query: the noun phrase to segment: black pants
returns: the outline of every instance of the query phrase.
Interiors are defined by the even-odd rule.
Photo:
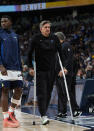
[[[47,111],[50,100],[53,87],[55,76],[54,74],[56,73],[52,70],[53,71],[42,72],[44,71],[38,71],[36,75],[36,79],[37,91],[37,95],[38,105],[39,111],[41,115],[41,116],[45,116]]]
[[[72,94],[73,92],[74,101],[74,105],[75,109],[73,110],[79,110],[79,107],[76,100],[76,92],[75,94],[76,90],[75,92],[76,80],[76,76],[73,76],[72,78],[71,89]]]
[[[58,112],[65,113],[67,112],[67,96],[65,86],[64,79],[59,77],[57,77],[56,80],[56,86],[58,94]],[[74,97],[74,93],[72,92],[73,90],[71,84],[72,80],[71,76],[66,76],[66,78],[68,89],[69,94],[72,108],[72,111],[74,111],[76,107],[75,106],[75,101],[76,101]]]

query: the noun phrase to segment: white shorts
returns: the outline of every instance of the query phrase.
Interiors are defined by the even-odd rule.
[[[1,71],[0,74],[0,80],[3,81],[3,80],[6,81],[10,81],[23,80],[22,76],[21,71],[17,71],[7,70],[7,74],[9,75],[5,75],[7,76],[1,74]]]

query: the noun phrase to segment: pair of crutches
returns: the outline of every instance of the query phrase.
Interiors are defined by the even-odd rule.
[[[70,96],[69,96],[68,86],[67,85],[66,77],[65,77],[64,68],[63,68],[62,62],[61,62],[60,56],[59,56],[59,53],[58,53],[59,63],[60,63],[60,66],[63,74],[64,82],[65,83],[65,89],[66,89],[67,99],[68,99],[68,104],[69,104],[70,113],[71,113],[71,119],[73,124],[74,123],[74,119],[73,119],[72,107],[71,107]],[[33,115],[34,115],[34,119],[33,119],[33,125],[35,125],[35,111],[36,111],[36,103],[35,102],[36,102],[36,62],[35,62],[35,58],[34,58],[34,72],[35,72],[35,74],[34,74],[34,106],[33,106]],[[34,56],[35,57],[35,56]]]

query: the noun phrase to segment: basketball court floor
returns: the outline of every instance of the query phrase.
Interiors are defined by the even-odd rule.
[[[2,113],[0,113],[0,119],[1,117],[0,122],[0,131],[87,131],[90,129],[85,127],[84,127],[70,124],[54,120],[51,119],[50,122],[50,124],[46,125],[47,126],[41,125],[40,117],[38,116],[35,117],[35,119],[36,125],[31,124],[33,123],[34,116],[32,114],[24,113],[19,110],[17,110],[16,113],[17,113],[17,117],[20,122],[20,127],[18,128],[3,128],[2,123]]]
[[[0,112],[0,131],[91,131],[91,128],[79,125],[78,123],[78,126],[76,122],[76,124],[70,124],[71,122],[70,123],[66,121],[64,122],[59,121],[52,119],[50,119],[50,123],[47,125],[42,125],[40,120],[40,116],[36,115],[34,118],[34,115],[33,115],[29,112],[28,111],[27,107],[25,107],[28,113],[25,113],[25,109],[24,111],[23,109],[24,113],[23,111],[22,113],[22,109],[18,109],[16,110],[17,118],[20,122],[20,127],[18,128],[3,128],[2,123],[3,118],[2,113],[0,108],[0,110],[1,114]],[[36,125],[33,125],[33,121],[35,121]],[[29,108],[30,108],[31,110],[32,112],[32,110],[30,106]],[[68,120],[71,118],[67,118]],[[92,124],[92,121],[91,122]]]

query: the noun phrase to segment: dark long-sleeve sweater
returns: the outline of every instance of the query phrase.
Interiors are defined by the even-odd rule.
[[[51,34],[50,33],[49,37],[47,37],[43,36],[40,32],[39,34],[36,34],[32,39],[31,45],[28,57],[28,61],[29,67],[32,67],[32,56],[35,49],[35,55],[36,65],[36,69],[40,71],[47,71],[53,69],[51,68],[55,68],[56,56],[57,50],[59,53],[62,61],[62,55],[61,44],[60,44],[58,39],[55,35]]]
[[[63,45],[62,46],[63,60],[63,65],[68,71],[68,75],[72,75],[73,73],[73,55],[72,48],[69,42],[65,42],[61,44]],[[58,74],[61,69],[58,58],[57,59],[56,66],[56,68],[57,76]]]

